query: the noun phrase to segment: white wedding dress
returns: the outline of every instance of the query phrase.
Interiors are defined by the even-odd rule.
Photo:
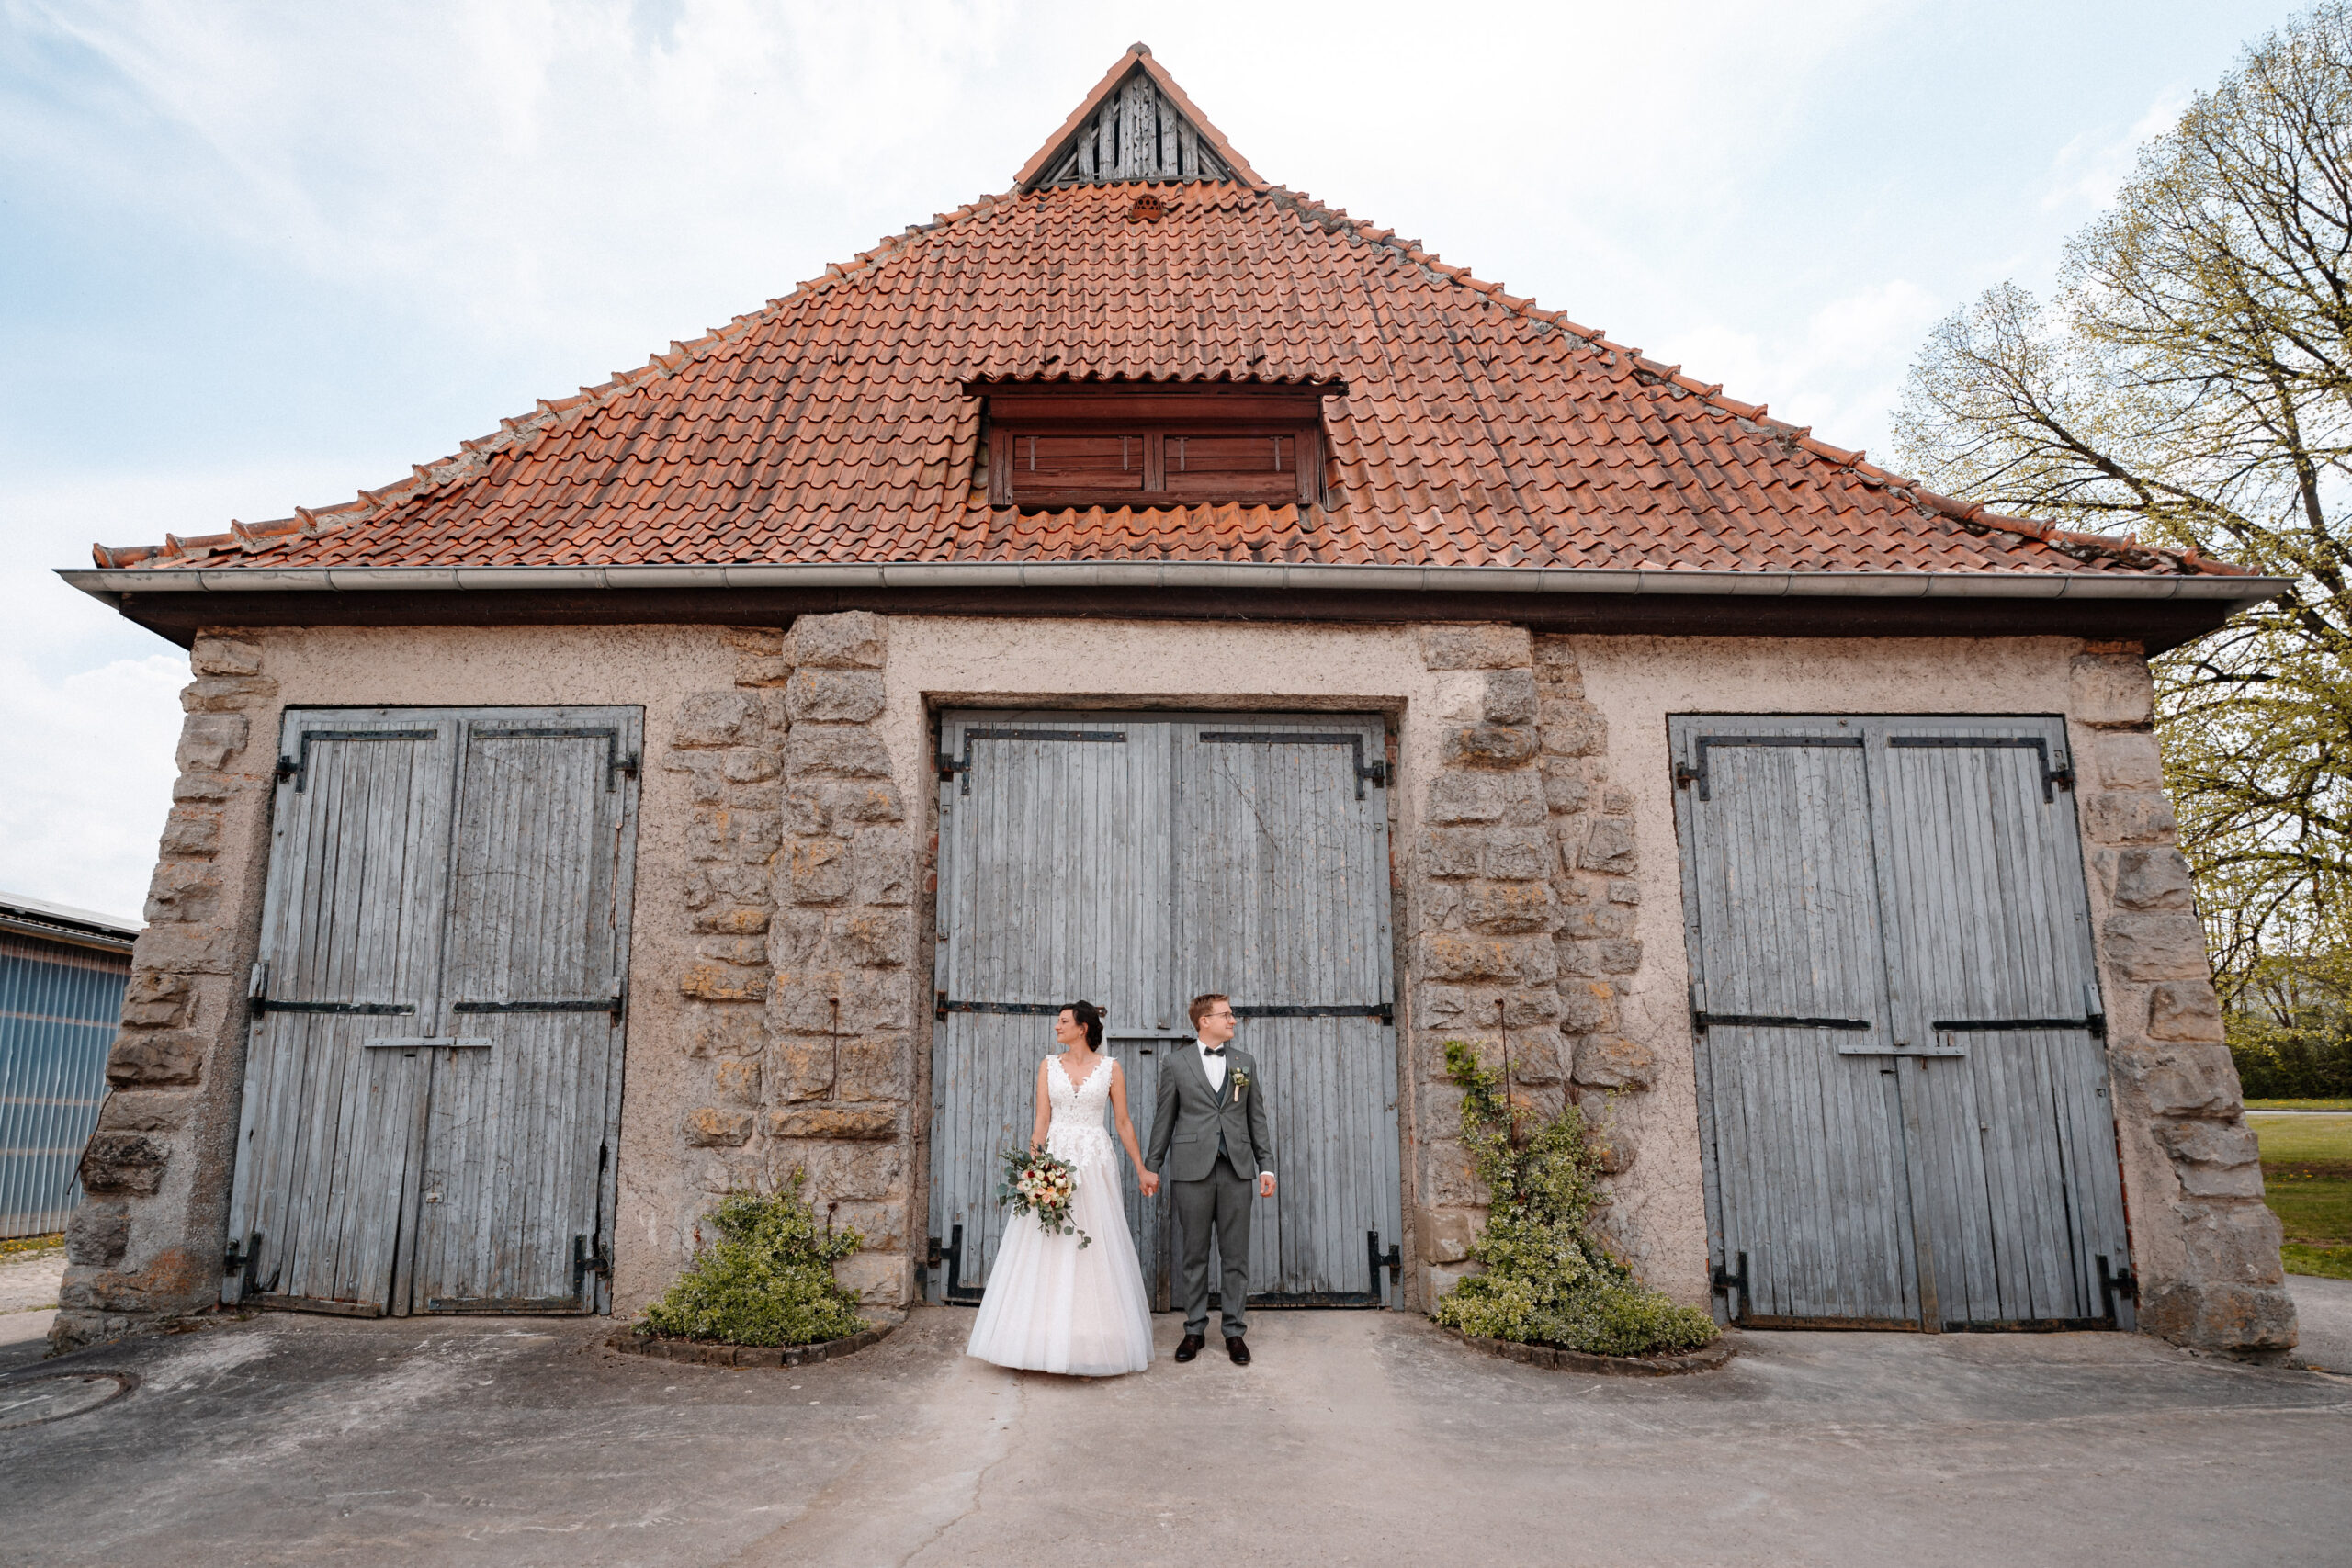
[[[1116,1144],[1104,1121],[1113,1065],[1105,1059],[1074,1088],[1058,1056],[1048,1057],[1046,1071],[1051,1113],[1047,1150],[1076,1167],[1078,1177],[1070,1219],[1092,1242],[1081,1249],[1079,1236],[1048,1235],[1031,1213],[1016,1215],[1010,1221],[996,1254],[967,1345],[967,1354],[1004,1367],[1085,1376],[1109,1376],[1145,1370],[1154,1358],[1148,1303],[1122,1199]]]

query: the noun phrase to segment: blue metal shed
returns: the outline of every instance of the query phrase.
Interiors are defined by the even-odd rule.
[[[137,923],[0,892],[0,1239],[61,1231],[81,1197],[76,1166],[105,1093],[107,1055],[119,1023]]]

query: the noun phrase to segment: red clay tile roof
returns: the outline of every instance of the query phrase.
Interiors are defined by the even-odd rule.
[[[2189,573],[2238,569],[1993,514],[1936,496],[1567,320],[1477,280],[1383,229],[1278,186],[1159,184],[1169,212],[1156,222],[1130,216],[1141,186],[1083,184],[986,198],[918,227],[706,337],[535,412],[359,501],[205,538],[96,552],[99,566],[298,567],[1183,560],[1731,570]],[[1324,402],[1330,450],[1329,505],[1027,513],[988,505],[975,469],[983,408],[959,384],[980,378],[1345,381],[1349,394]]]

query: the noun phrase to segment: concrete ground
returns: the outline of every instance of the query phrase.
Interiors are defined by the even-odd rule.
[[[1098,1382],[1002,1372],[960,1356],[968,1313],[925,1308],[883,1344],[841,1362],[784,1371],[727,1371],[650,1361],[602,1348],[609,1323],[556,1319],[356,1321],[273,1314],[0,1370],[0,1561],[11,1564],[796,1564],[1135,1563],[1955,1564],[2344,1563],[2352,1533],[2352,1378],[2194,1358],[2137,1336],[1754,1335],[1728,1370],[1671,1380],[1604,1379],[1533,1370],[1478,1355],[1402,1314],[1261,1314],[1253,1367],[1166,1361],[1180,1324],[1158,1320],[1163,1359],[1143,1375]],[[6,1427],[30,1412],[86,1406],[113,1390],[96,1371],[135,1374],[130,1393],[40,1425]]]
[[[65,1259],[62,1247],[41,1252],[0,1256],[0,1371],[40,1357],[46,1350],[44,1341],[54,1315]]]

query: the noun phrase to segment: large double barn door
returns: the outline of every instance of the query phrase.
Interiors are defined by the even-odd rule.
[[[1832,1322],[1945,1329],[2129,1324],[2127,1248],[2086,906],[2062,721],[2052,718],[1773,717],[1678,717],[1672,723],[1693,974],[1692,1006],[1715,1281],[1737,1321],[1758,1325]]]
[[[933,1299],[973,1301],[984,1287],[1004,1222],[995,1195],[999,1153],[1027,1141],[1037,1059],[1053,1050],[1052,1016],[1080,997],[1106,1009],[1106,1049],[1124,1065],[1138,1140],[1148,1138],[1159,1069],[1191,1036],[1185,1004],[1204,990],[1229,994],[1269,1095],[1279,1190],[1254,1216],[1250,1273],[1263,1303],[1381,1304],[1384,1261],[1400,1234],[1384,727],[1376,716],[1080,715],[952,712],[943,718],[931,1209],[940,1263],[930,1273]],[[1166,1204],[1142,1201],[1128,1174],[1122,1187],[1151,1295],[1166,1306],[1172,1224]]]
[[[604,1305],[611,1227],[639,722],[636,709],[300,710],[287,714],[230,1224],[224,1299],[368,1316],[432,1312],[590,1312]]]

